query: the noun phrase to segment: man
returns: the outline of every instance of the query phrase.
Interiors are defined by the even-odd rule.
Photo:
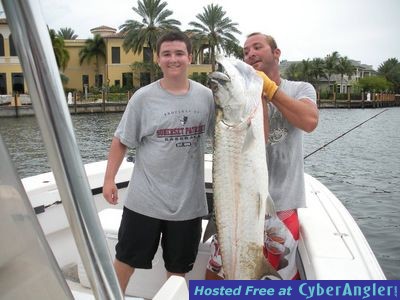
[[[116,204],[118,200],[118,192],[115,183],[115,177],[128,147],[136,148],[136,163],[125,200],[123,214],[118,236],[114,265],[121,288],[125,292],[129,279],[136,268],[150,269],[153,258],[157,250],[161,236],[164,262],[169,276],[174,275],[183,276],[192,269],[197,254],[201,233],[201,217],[208,213],[204,182],[204,150],[206,135],[210,135],[213,129],[214,115],[214,105],[212,93],[208,88],[188,79],[188,68],[192,60],[190,40],[183,32],[170,32],[161,37],[157,43],[157,61],[163,73],[163,78],[137,91],[130,100],[112,141],[103,187],[103,195],[110,204]]]
[[[304,82],[294,82],[280,78],[279,61],[281,51],[272,37],[261,33],[252,33],[247,38],[244,45],[244,61],[262,73],[260,75],[264,81],[264,99],[263,103],[265,115],[265,128],[269,137],[266,145],[269,176],[269,192],[274,201],[277,212],[278,218],[266,218],[265,227],[265,243],[264,254],[283,279],[295,279],[299,278],[295,262],[295,258],[299,235],[299,225],[297,213],[297,209],[305,206],[304,168],[303,161],[303,132],[311,132],[317,127],[319,114],[316,102],[316,93],[311,84]],[[206,279],[220,279],[223,275],[219,253],[218,243],[212,242],[212,253],[206,274]]]

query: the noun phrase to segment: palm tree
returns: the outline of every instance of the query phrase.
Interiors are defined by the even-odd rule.
[[[390,58],[381,64],[378,68],[378,74],[384,77],[390,82],[392,83],[394,88],[397,93],[400,92],[400,62],[395,58]]]
[[[190,30],[186,30],[185,33],[190,39],[192,44],[192,50],[193,60],[196,62],[205,63],[209,63],[206,60],[204,50],[209,48],[208,47],[208,41],[206,37],[198,35],[194,33]]]
[[[69,53],[65,46],[64,39],[61,37],[56,35],[55,30],[51,29],[49,29],[49,33],[53,48],[58,68],[64,71],[66,67],[70,58]]]
[[[77,39],[78,35],[76,34],[75,33],[73,29],[65,27],[66,28],[60,28],[57,33],[58,36],[63,38],[65,40],[73,40]]]
[[[341,75],[341,90],[342,88],[344,75],[346,74],[347,75],[350,77],[354,74],[355,70],[355,68],[351,62],[346,56],[343,57],[339,57],[337,67],[336,65],[336,69],[337,73]]]
[[[312,83],[313,83],[319,93],[320,79],[323,78],[327,78],[326,74],[325,73],[325,62],[323,59],[319,58],[314,58],[311,62],[311,67],[310,74]]]
[[[293,62],[292,64],[291,62],[284,72],[284,75],[288,80],[297,81],[301,80],[302,76],[302,72],[300,63]]]
[[[161,0],[138,0],[137,7],[133,7],[134,12],[138,14],[142,20],[141,22],[134,20],[127,20],[124,24],[119,27],[125,36],[123,44],[123,47],[126,52],[132,50],[134,54],[140,54],[144,47],[148,47],[150,53],[149,61],[144,62],[154,63],[154,53],[156,49],[156,42],[161,35],[167,31],[174,30],[180,30],[177,26],[182,24],[177,20],[168,18],[174,13],[166,8],[168,2],[161,2]],[[151,81],[153,81],[154,73],[150,72]]]
[[[226,50],[227,43],[230,42],[238,43],[239,42],[234,35],[242,33],[237,28],[238,23],[233,23],[231,19],[225,16],[226,14],[222,7],[218,5],[211,4],[206,6],[202,14],[197,14],[196,17],[200,22],[190,22],[189,25],[195,28],[189,30],[197,36],[196,39],[207,40],[210,51],[210,55],[212,67],[212,71],[215,71],[215,54],[217,49],[221,49]]]
[[[301,63],[300,62],[302,74],[302,80],[308,82],[310,82],[311,76],[312,67],[312,63],[309,58],[308,60],[303,59]]]
[[[328,81],[328,86],[330,90],[331,77],[333,73],[335,75],[338,62],[340,56],[338,52],[336,51],[335,51],[331,54],[326,56],[325,59],[325,69]]]
[[[99,62],[101,58],[105,59],[106,55],[106,47],[104,39],[98,34],[97,34],[92,38],[90,38],[85,41],[85,47],[80,50],[79,55],[80,60],[80,64],[81,66],[85,60],[88,64],[89,64],[92,58],[95,57],[95,70],[96,78],[98,78],[99,68]]]
[[[397,66],[399,63],[399,61],[395,58],[390,58],[381,64],[378,68],[378,73],[386,77],[390,76],[393,71]]]
[[[226,41],[224,48],[227,55],[229,56],[233,55],[232,56],[238,59],[242,60],[244,59],[243,48],[242,46],[235,42],[230,40]]]

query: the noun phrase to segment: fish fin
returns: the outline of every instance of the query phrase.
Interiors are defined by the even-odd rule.
[[[258,219],[263,223],[264,223],[266,212],[266,207],[264,201],[264,200],[261,194],[258,194],[259,198],[258,201],[258,205],[257,209],[258,213]]]
[[[243,153],[244,153],[249,149],[250,149],[255,140],[255,135],[253,131],[254,130],[252,125],[250,122],[250,125],[248,127],[245,138],[243,143],[242,152]]]
[[[281,275],[278,272],[270,263],[267,259],[264,259],[264,268],[265,272],[261,278],[259,279],[264,280],[281,280],[283,279]]]
[[[211,237],[215,234],[217,233],[216,223],[214,218],[211,217],[208,222],[205,230],[202,242],[204,243]]]
[[[281,279],[283,278],[272,275],[265,275],[261,277],[260,280],[283,280]]]

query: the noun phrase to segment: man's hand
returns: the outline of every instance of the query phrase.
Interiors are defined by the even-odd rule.
[[[257,74],[262,78],[263,82],[263,93],[267,96],[269,101],[271,101],[273,97],[278,89],[278,88],[277,84],[268,77],[265,73],[261,71],[257,71]]]
[[[118,204],[118,190],[116,185],[114,181],[106,181],[108,182],[104,182],[103,189],[103,195],[106,200],[111,204],[114,205]]]

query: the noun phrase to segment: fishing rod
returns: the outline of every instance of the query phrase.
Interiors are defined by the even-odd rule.
[[[355,126],[339,136],[325,144],[304,157],[304,159],[305,159],[319,151],[335,141],[344,136],[355,129],[374,118],[388,110],[389,109],[386,109],[378,113],[366,120]]]

